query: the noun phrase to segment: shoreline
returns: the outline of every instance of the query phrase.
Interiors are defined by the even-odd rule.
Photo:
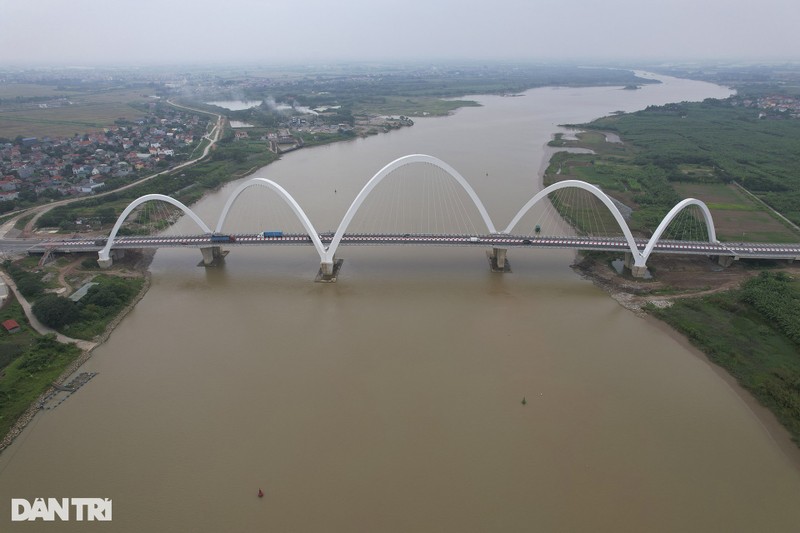
[[[695,357],[705,363],[718,377],[722,379],[736,396],[747,408],[766,432],[772,441],[789,463],[800,473],[800,446],[792,440],[792,436],[769,409],[763,405],[724,368],[712,361],[706,353],[696,346],[683,334],[668,324],[643,310],[641,303],[648,302],[657,305],[668,305],[672,299],[700,296],[709,292],[720,292],[730,289],[727,283],[716,289],[694,293],[677,294],[666,296],[646,294],[640,284],[613,273],[619,279],[616,280],[609,275],[602,275],[598,270],[604,266],[594,261],[587,265],[585,261],[579,261],[570,266],[579,276],[590,281],[597,287],[604,291],[621,306],[664,333],[677,342]]]
[[[151,284],[151,274],[149,270],[149,265],[155,253],[149,253],[144,256],[137,269],[141,269],[144,282],[139,292],[125,308],[108,324],[103,332],[93,341],[83,341],[94,343],[90,347],[83,349],[82,353],[71,363],[60,374],[52,383],[62,385],[80,370],[91,358],[95,349],[105,343],[113,331],[133,309],[136,305],[147,293]],[[22,433],[29,423],[33,421],[40,410],[40,404],[55,388],[51,385],[44,390],[18,418],[0,442],[0,455],[4,452]]]
[[[728,385],[731,390],[750,411],[755,418],[768,434],[775,445],[792,465],[800,472],[800,447],[793,441],[789,432],[779,421],[774,414],[738,383],[735,377],[714,362],[701,350],[692,344],[688,338],[673,328],[668,324],[649,314],[645,313],[642,319],[668,335],[700,360],[706,363],[709,368]]]

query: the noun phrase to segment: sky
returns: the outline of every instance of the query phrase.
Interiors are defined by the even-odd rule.
[[[0,65],[41,64],[51,65],[246,64],[312,63],[346,61],[491,60],[660,60],[792,61],[800,59],[800,0],[293,0],[0,0]]]

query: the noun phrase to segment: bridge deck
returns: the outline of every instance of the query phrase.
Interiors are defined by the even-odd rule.
[[[557,237],[523,236],[502,234],[480,235],[381,234],[345,234],[341,242],[341,246],[393,246],[398,245],[421,246],[448,246],[514,248],[555,248],[625,252],[629,251],[627,242],[621,237],[602,238],[596,237]],[[114,249],[160,248],[165,247],[188,248],[205,248],[215,246],[272,246],[313,245],[307,234],[285,234],[273,237],[265,237],[261,234],[234,234],[223,236],[230,240],[223,240],[217,235],[213,241],[211,235],[143,236],[118,237],[112,245]],[[662,240],[654,246],[654,253],[732,256],[738,258],[787,259],[800,259],[800,244],[738,243]],[[72,239],[45,241],[28,249],[29,253],[62,252],[98,252],[106,242],[102,240]],[[319,235],[323,245],[331,244],[333,233],[324,233]],[[647,239],[636,239],[637,248],[643,251],[647,243]]]

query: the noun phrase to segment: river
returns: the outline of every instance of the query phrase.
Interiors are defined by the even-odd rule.
[[[513,274],[491,274],[481,250],[455,248],[343,248],[344,267],[337,284],[313,284],[319,260],[311,247],[277,249],[233,248],[223,268],[197,268],[197,250],[161,250],[152,264],[152,288],[83,368],[100,374],[55,410],[40,413],[0,460],[0,520],[3,531],[83,531],[87,523],[11,524],[8,513],[10,498],[101,497],[113,499],[113,522],[92,524],[97,531],[478,531],[727,531],[796,531],[800,520],[800,473],[738,394],[700,357],[659,327],[630,313],[569,268],[574,255],[567,251],[509,252]],[[631,111],[655,104],[727,96],[728,89],[695,81],[661,78],[665,82],[633,91],[616,88],[539,88],[512,98],[478,96],[482,107],[462,109],[447,118],[415,119],[416,125],[383,135],[294,152],[254,174],[280,182],[299,201],[319,230],[334,228],[363,184],[387,162],[409,153],[426,153],[443,159],[468,179],[500,228],[538,188],[547,142],[560,124],[584,122],[617,110]],[[195,205],[200,216],[213,225],[233,183]],[[191,227],[182,219],[176,231]]]

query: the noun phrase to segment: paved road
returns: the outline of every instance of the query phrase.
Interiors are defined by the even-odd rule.
[[[340,242],[342,246],[365,245],[403,245],[454,246],[510,248],[561,248],[587,250],[626,252],[630,250],[624,238],[582,237],[549,237],[519,236],[503,234],[479,235],[383,234],[345,234]],[[266,237],[262,234],[149,236],[130,236],[116,238],[112,248],[127,249],[173,247],[187,247],[198,248],[215,246],[292,245],[311,245],[312,241],[307,234],[287,234]],[[778,259],[800,259],[800,244],[740,243],[660,240],[653,249],[654,253],[686,254],[690,255],[731,256],[739,258]],[[105,239],[96,240],[81,238],[44,241],[31,248],[40,252],[50,249],[61,252],[93,252],[105,245]],[[318,235],[323,245],[330,244],[333,238],[332,232]],[[648,243],[647,239],[636,239],[637,248],[642,251]]]

